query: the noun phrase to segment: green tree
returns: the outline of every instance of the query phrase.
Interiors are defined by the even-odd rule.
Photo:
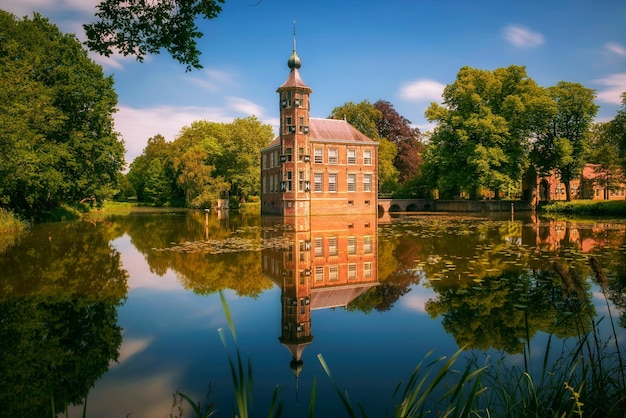
[[[618,145],[620,152],[620,156],[624,170],[626,172],[626,91],[621,94],[622,105],[614,119],[609,122],[607,128],[607,134],[611,137],[611,141]]]
[[[170,196],[169,180],[166,174],[162,163],[159,157],[151,160],[147,169],[144,187],[144,195],[145,201],[152,203],[158,206],[161,206],[167,203]]]
[[[217,175],[223,177],[230,185],[230,194],[239,202],[246,202],[250,196],[259,196],[261,191],[259,168],[261,151],[271,142],[274,136],[271,125],[262,123],[257,117],[252,116],[244,118],[237,118],[230,124],[225,125],[222,131],[223,136],[219,138],[222,150],[222,156],[214,162]]]
[[[160,187],[165,187],[170,193],[165,200],[170,201],[175,200],[171,193],[175,190],[175,174],[173,168],[173,156],[174,152],[172,144],[166,141],[162,135],[157,135],[148,139],[148,142],[141,155],[135,158],[131,165],[127,176],[129,180],[136,192],[139,201],[154,202],[151,196],[159,192],[154,189],[156,179],[149,180],[148,170],[152,165],[152,177],[155,175],[156,165],[160,165],[161,176],[164,177],[159,181]],[[158,158],[159,163],[152,163]],[[146,192],[147,186],[151,191]],[[153,183],[147,184],[148,180]]]
[[[382,139],[379,141],[378,154],[378,181],[379,193],[384,194],[391,194],[397,190],[398,186],[399,172],[393,164],[393,162],[398,153],[398,149],[396,145],[387,139]]]
[[[620,155],[620,145],[617,141],[618,138],[612,135],[610,131],[611,126],[609,121],[605,123],[598,123],[593,125],[591,131],[592,134],[590,144],[589,162],[595,164],[594,171],[596,175],[593,181],[604,189],[604,199],[609,199],[609,191],[616,190],[619,188],[624,180],[623,167],[622,168],[623,161]]]
[[[101,67],[91,60],[75,36],[63,34],[46,19],[37,14],[31,19],[20,20],[8,13],[0,10],[0,127],[3,138],[0,145],[3,157],[0,161],[0,204],[19,212],[36,212],[56,207],[63,203],[74,204],[86,199],[94,200],[100,203],[114,193],[117,174],[124,166],[124,145],[113,128],[113,114],[117,101],[112,77],[105,77]]]
[[[518,184],[527,165],[528,140],[536,129],[544,125],[543,119],[551,113],[551,104],[544,92],[526,73],[525,67],[511,66],[492,71],[463,67],[457,75],[456,81],[445,88],[443,106],[432,102],[425,114],[429,121],[438,123],[431,136],[429,170],[441,195],[445,197],[457,196],[463,191],[475,198],[481,188],[492,190],[497,198],[501,189],[513,187]]]
[[[213,19],[219,15],[224,0],[158,0],[154,1],[134,0],[104,0],[98,4],[96,16],[99,20],[93,23],[83,25],[88,39],[85,44],[93,51],[109,57],[115,49],[124,55],[134,55],[141,63],[146,55],[160,53],[161,49],[167,50],[174,59],[187,66],[187,70],[202,68],[199,60],[200,52],[195,41],[203,36],[196,24],[196,18]]]
[[[377,127],[377,123],[381,120],[382,116],[381,111],[375,108],[367,99],[359,103],[349,102],[334,108],[328,118],[335,119],[344,119],[362,133],[371,139],[375,140],[379,140],[380,138]]]
[[[576,83],[562,81],[546,89],[547,94],[555,102],[556,111],[544,130],[540,132],[534,145],[533,160],[537,166],[539,172],[545,173],[553,170],[559,175],[565,187],[567,200],[571,200],[570,181],[579,177],[587,160],[591,135],[591,125],[599,107],[594,103],[595,91]]]

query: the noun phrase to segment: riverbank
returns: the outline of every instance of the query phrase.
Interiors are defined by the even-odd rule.
[[[626,215],[626,200],[615,200],[611,201],[607,200],[574,200],[576,201],[564,202],[552,202],[541,206],[539,211],[543,213],[556,214],[579,215],[590,216],[597,216],[618,215],[622,216]]]

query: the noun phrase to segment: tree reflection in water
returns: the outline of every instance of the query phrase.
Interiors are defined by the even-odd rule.
[[[127,290],[127,274],[120,264],[120,254],[109,245],[114,233],[106,224],[71,223],[55,225],[44,230],[37,227],[22,236],[18,245],[10,246],[0,255],[3,279],[0,283],[0,368],[2,375],[0,382],[0,409],[5,416],[20,417],[37,417],[54,415],[65,410],[67,405],[84,403],[90,389],[101,375],[107,372],[111,361],[117,360],[122,338],[121,328],[117,324],[117,308],[123,303]]]

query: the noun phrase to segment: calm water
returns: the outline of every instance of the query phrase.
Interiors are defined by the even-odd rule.
[[[578,331],[570,313],[587,307],[598,316],[604,337],[610,337],[611,321],[616,325],[621,345],[626,343],[626,222],[622,220],[563,222],[541,220],[522,214],[501,218],[421,214],[392,218],[348,218],[340,216],[290,220],[231,212],[227,217],[199,212],[136,212],[92,218],[78,222],[38,225],[20,236],[0,236],[0,409],[8,416],[50,416],[51,397],[57,405],[86,398],[88,417],[164,417],[172,412],[172,394],[178,389],[199,401],[218,402],[218,416],[232,416],[233,391],[228,360],[237,354],[220,297],[222,291],[234,324],[239,351],[253,366],[255,416],[266,416],[275,386],[284,405],[284,416],[306,416],[313,382],[317,382],[316,417],[345,416],[339,400],[316,355],[322,353],[338,385],[347,390],[354,404],[360,401],[370,416],[383,416],[397,383],[408,378],[416,364],[432,349],[434,357],[453,354],[462,345],[470,354],[504,356],[509,364],[520,363],[526,335],[531,335],[531,353],[540,364],[549,332],[561,338],[574,337]],[[606,300],[588,262],[592,257],[607,275]],[[567,277],[582,276],[584,284],[562,287],[558,272]],[[70,408],[70,416],[81,416],[82,409]]]

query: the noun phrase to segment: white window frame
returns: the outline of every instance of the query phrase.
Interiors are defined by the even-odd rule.
[[[356,192],[357,184],[357,177],[356,173],[348,173],[347,178],[347,191],[350,192]]]

